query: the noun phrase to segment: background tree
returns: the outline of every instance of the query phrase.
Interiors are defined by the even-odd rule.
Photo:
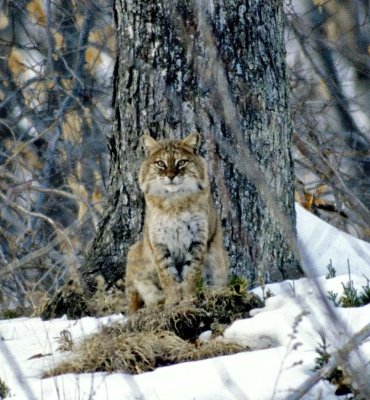
[[[117,29],[117,62],[115,72],[115,119],[113,132],[108,139],[111,156],[109,203],[81,274],[92,288],[97,274],[102,274],[109,286],[123,276],[127,248],[138,238],[143,222],[143,201],[136,182],[137,171],[143,154],[138,140],[145,130],[155,137],[181,137],[194,130],[202,133],[205,140],[209,165],[217,200],[219,206],[233,273],[248,277],[254,285],[260,278],[266,281],[274,281],[301,276],[301,272],[287,243],[283,228],[277,216],[280,212],[293,227],[295,220],[293,193],[293,170],[290,152],[291,129],[285,60],[282,2],[246,1],[225,2],[161,1],[156,2],[117,0],[115,6]],[[249,153],[258,161],[259,169],[254,164]],[[275,210],[267,207],[265,203],[275,204]],[[274,195],[272,201],[269,197],[267,187]]]
[[[293,115],[295,130],[293,137],[295,163],[297,200],[308,209],[337,227],[365,240],[369,240],[370,210],[370,62],[369,54],[370,44],[370,14],[369,1],[365,0],[348,1],[334,0],[307,0],[286,2],[286,11],[288,26],[287,35],[288,61],[291,73]]]
[[[18,0],[0,2],[0,233],[0,291],[3,301],[1,306],[6,308],[8,304],[24,306],[37,305],[37,298],[62,286],[73,269],[77,269],[86,244],[92,239],[101,210],[101,200],[105,195],[105,181],[108,170],[107,148],[103,132],[110,123],[111,79],[114,55],[114,33],[112,27],[112,5],[107,1],[85,1]]]

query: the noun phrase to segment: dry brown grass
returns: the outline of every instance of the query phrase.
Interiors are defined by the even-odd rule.
[[[44,374],[45,377],[68,373],[85,373],[101,371],[111,372],[120,371],[136,374],[152,370],[158,367],[186,361],[204,359],[217,356],[231,354],[248,350],[238,345],[216,341],[207,342],[200,344],[192,343],[182,339],[172,332],[166,331],[127,333],[123,326],[118,324],[91,336],[81,343],[70,360],[62,362],[59,366]]]
[[[172,331],[180,337],[186,340],[193,340],[197,338],[201,332],[210,329],[214,331],[221,326],[229,324],[237,319],[249,317],[249,310],[263,306],[262,301],[256,296],[243,290],[238,290],[233,286],[216,291],[207,288],[203,289],[194,302],[183,303],[175,306],[166,306],[146,307],[130,317],[127,322],[127,329],[132,332],[165,330]]]
[[[205,310],[198,308],[192,303],[185,304],[174,306],[156,306],[146,307],[142,309],[128,318],[126,328],[130,332],[150,332],[169,331],[174,333],[181,338],[185,340],[195,340],[203,330],[209,329],[212,320]]]
[[[128,318],[125,323],[116,323],[108,327],[104,327],[98,332],[86,338],[80,345],[75,347],[72,357],[55,368],[45,373],[45,377],[66,373],[81,373],[101,371],[111,372],[122,371],[135,374],[152,370],[158,367],[186,361],[204,359],[222,355],[226,355],[248,350],[247,348],[231,343],[225,343],[217,338],[225,326],[238,318],[248,317],[251,309],[262,306],[261,300],[255,296],[233,286],[217,292],[205,288],[194,302],[171,306],[146,307]],[[214,338],[207,342],[197,341],[199,334],[207,330],[212,330]]]

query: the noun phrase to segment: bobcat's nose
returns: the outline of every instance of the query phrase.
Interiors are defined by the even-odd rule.
[[[172,182],[176,176],[176,173],[173,171],[168,171],[166,175],[168,179]]]

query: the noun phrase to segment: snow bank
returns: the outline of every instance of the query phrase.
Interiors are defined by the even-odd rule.
[[[63,318],[50,321],[42,321],[37,318],[24,318],[0,321],[0,378],[4,380],[11,390],[11,395],[16,399],[113,400],[117,399],[164,400],[235,400],[250,399],[254,400],[287,399],[312,373],[317,355],[316,348],[324,333],[332,351],[344,344],[349,337],[369,323],[370,305],[358,308],[335,308],[330,302],[324,303],[328,290],[343,294],[343,283],[348,283],[347,260],[350,260],[352,284],[360,290],[370,276],[370,245],[339,231],[297,206],[297,224],[299,244],[304,254],[305,267],[317,278],[307,278],[268,285],[274,296],[266,300],[266,307],[254,310],[250,319],[236,321],[226,329],[221,340],[237,342],[251,349],[239,354],[160,368],[154,371],[135,376],[119,373],[111,374],[101,373],[74,375],[70,374],[46,379],[41,378],[42,372],[70,354],[58,351],[60,332],[66,329],[71,333],[73,340],[77,341],[97,330],[101,325],[124,320],[123,316],[112,316],[108,318],[83,318],[74,322]],[[334,387],[327,382],[321,381],[303,398],[308,399],[335,399]],[[330,258],[337,272],[337,278],[325,279]],[[364,344],[361,351],[365,358],[370,357],[370,344]],[[262,294],[261,289],[257,288],[254,292]]]

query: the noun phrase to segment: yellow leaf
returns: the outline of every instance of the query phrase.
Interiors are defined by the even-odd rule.
[[[325,201],[319,198],[314,197],[314,204],[316,207],[319,206],[323,206],[327,204]]]
[[[18,50],[14,48],[12,48],[11,52],[8,59],[8,66],[10,70],[15,77],[18,77],[21,73],[25,72],[27,68],[26,67],[24,62],[24,58],[21,52],[21,51]]]
[[[327,189],[327,185],[326,184],[322,184],[324,185],[320,185],[315,191],[315,194],[321,194],[325,193]]]
[[[93,42],[100,43],[102,39],[102,32],[101,32],[98,30],[94,31],[91,31],[88,38],[89,42]]]
[[[319,83],[319,88],[320,92],[326,100],[330,100],[331,96],[326,83],[322,78]]]
[[[84,16],[79,14],[79,15],[76,16],[76,21],[77,25],[79,28],[80,30],[82,26],[84,21]]]
[[[3,29],[7,27],[9,23],[9,20],[7,16],[2,12],[0,12],[0,29]]]
[[[62,85],[65,90],[69,90],[72,89],[73,84],[73,80],[71,79],[62,79],[61,81]]]
[[[326,25],[327,38],[331,41],[334,42],[339,39],[338,38],[340,33],[338,30],[338,25],[333,21],[329,21]]]
[[[82,163],[79,161],[78,160],[76,167],[76,175],[80,181],[82,179],[83,169]]]
[[[88,208],[86,204],[86,202],[88,198],[88,193],[86,189],[82,183],[77,180],[75,176],[69,176],[67,179],[68,185],[70,188],[72,192],[79,200],[77,200],[78,207],[79,207],[78,211],[78,215],[77,217],[79,221],[82,221],[84,216],[88,210]]]
[[[305,193],[304,195],[305,199],[304,206],[307,210],[311,210],[312,208],[313,203],[314,199],[313,195],[312,195],[309,193]]]
[[[93,68],[101,62],[100,50],[99,50],[91,46],[86,49],[85,59],[87,64],[88,69],[92,72]]]
[[[54,36],[55,48],[57,50],[59,50],[63,48],[64,44],[64,38],[62,34],[60,32],[56,31],[53,35]]]
[[[65,117],[62,125],[63,129],[63,137],[68,140],[74,143],[81,143],[82,139],[81,130],[81,125],[82,123],[80,115],[75,111],[71,111],[67,113]]]
[[[27,170],[31,171],[32,170],[41,170],[43,165],[39,158],[30,146],[23,142],[17,142],[10,140],[4,140],[4,146],[12,155],[16,155],[15,159],[18,164]]]
[[[27,9],[29,13],[30,17],[30,19],[39,25],[44,26],[46,25],[46,15],[44,11],[40,0],[31,0],[27,5]]]

